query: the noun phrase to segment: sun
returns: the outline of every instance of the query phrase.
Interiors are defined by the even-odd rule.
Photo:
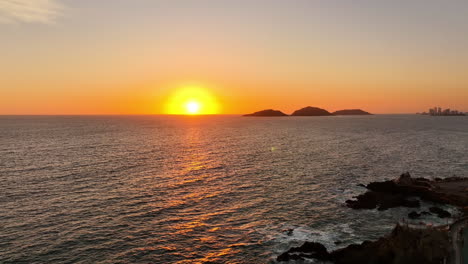
[[[188,114],[193,114],[191,115],[197,114],[199,113],[201,106],[199,102],[193,101],[191,101],[186,104],[186,110]]]
[[[183,85],[174,90],[174,91],[169,97],[166,104],[166,113],[174,115],[204,115],[219,114],[219,105],[217,100],[213,94],[206,88],[200,85]]]

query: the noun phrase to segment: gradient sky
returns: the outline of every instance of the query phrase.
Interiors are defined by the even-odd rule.
[[[79,0],[0,0],[0,114],[161,114],[169,93],[186,83],[195,82],[206,87],[214,93],[222,105],[222,113],[235,115],[273,107],[288,113],[308,105],[323,107],[330,111],[347,108],[361,108],[374,113],[407,113],[420,111],[438,105],[468,112],[468,1],[404,0],[381,1],[375,0],[338,1],[334,0],[171,0],[164,1],[150,0]]]

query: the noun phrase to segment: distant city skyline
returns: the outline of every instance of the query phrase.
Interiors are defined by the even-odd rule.
[[[456,110],[452,110],[449,108],[447,108],[443,110],[442,109],[441,107],[440,107],[429,108],[428,112],[424,112],[421,114],[428,114],[432,116],[450,116],[465,115],[465,113],[461,111]]]
[[[225,0],[121,1],[92,1],[50,0],[46,1],[6,0],[0,2],[0,48],[2,52],[0,63],[0,114],[157,114],[176,113],[245,114],[263,109],[276,108],[288,113],[308,105],[334,110],[359,108],[374,113],[414,113],[440,104],[464,112],[468,112],[468,1],[413,0],[377,1],[295,0],[291,1],[269,0],[229,1]],[[195,85],[206,96],[202,98],[190,98],[179,93]],[[174,93],[186,101],[173,100]],[[181,105],[167,106],[176,101]],[[187,113],[186,105],[192,106]],[[203,98],[211,98],[203,103]]]

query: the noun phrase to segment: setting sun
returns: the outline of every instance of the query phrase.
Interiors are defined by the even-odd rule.
[[[199,110],[200,112],[200,108],[201,106],[199,102],[197,102],[191,101],[186,104],[186,107],[187,113],[192,114],[198,114]]]
[[[219,105],[216,99],[207,89],[202,87],[198,85],[185,85],[178,89],[171,95],[169,97],[166,107],[166,114],[185,115],[200,115],[219,114]]]

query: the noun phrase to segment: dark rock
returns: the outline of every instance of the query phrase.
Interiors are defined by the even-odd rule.
[[[373,209],[377,207],[377,194],[374,192],[367,192],[364,194],[360,195],[356,197],[358,199],[354,200],[347,200],[346,203],[348,207],[355,209]]]
[[[334,242],[335,245],[339,245],[342,244],[342,241],[338,241],[340,240]]]
[[[346,203],[348,207],[355,209],[372,209],[377,208],[381,211],[391,208],[403,206],[404,207],[416,208],[420,206],[420,202],[417,200],[408,200],[404,195],[391,193],[381,192],[369,191],[365,193],[356,197],[356,200],[347,200]]]
[[[299,255],[295,254],[291,254],[288,252],[284,252],[278,256],[276,260],[279,262],[286,262],[292,260],[296,260],[303,259],[303,257]]]
[[[311,107],[310,106],[294,111],[292,115],[293,116],[330,116],[333,115],[329,112],[323,109],[315,107]]]
[[[344,110],[339,110],[332,113],[335,115],[373,115],[368,112],[364,111],[360,109],[348,109]]]
[[[443,218],[451,217],[451,214],[447,211],[438,207],[431,207],[430,206],[429,211],[437,215],[438,217]]]
[[[362,187],[366,188],[367,187],[363,184],[357,184],[358,187]]]
[[[365,187],[370,191],[378,194],[364,194],[357,197],[358,201],[345,201],[349,207],[357,209],[372,209],[378,206],[381,211],[396,206],[419,207],[419,201],[411,200],[406,199],[409,197],[418,197],[423,200],[443,204],[450,204],[463,207],[468,203],[468,192],[464,191],[468,188],[468,179],[455,177],[444,179],[440,181],[433,181],[423,178],[411,178],[410,173],[403,173],[398,179],[381,182],[374,182],[370,183]],[[376,202],[372,202],[375,198]]]
[[[392,193],[398,193],[398,187],[394,181],[387,181],[383,182],[375,182],[369,183],[366,187],[370,190],[377,192]]]
[[[432,215],[430,212],[424,211],[420,213],[422,214],[420,215]]]
[[[412,180],[411,176],[409,172],[407,172],[402,174],[398,177],[400,178],[397,178],[396,182],[400,184],[405,184],[407,185],[412,184]]]
[[[422,215],[416,212],[417,211],[413,211],[409,213],[408,216],[410,219],[416,219],[420,217]]]
[[[271,109],[266,109],[268,110],[264,110],[260,111],[250,114],[243,115],[246,116],[262,117],[266,117],[270,116],[274,117],[283,116],[287,116],[287,115],[280,111]]]
[[[337,264],[353,264],[357,263],[362,264],[400,264],[421,263],[430,264],[443,263],[449,254],[451,247],[448,233],[444,230],[430,229],[413,229],[397,225],[389,235],[376,241],[365,241],[360,244],[353,244],[341,249],[328,253],[321,244],[304,247],[294,248],[278,256],[277,261],[302,260],[311,257],[310,250],[313,252],[321,251],[323,254],[315,254],[312,258],[324,261],[330,261]]]
[[[294,259],[302,259],[305,257],[326,260],[330,258],[329,254],[326,248],[322,244],[315,242],[306,242],[299,247],[294,247],[283,253],[277,257],[277,261],[288,261]]]

